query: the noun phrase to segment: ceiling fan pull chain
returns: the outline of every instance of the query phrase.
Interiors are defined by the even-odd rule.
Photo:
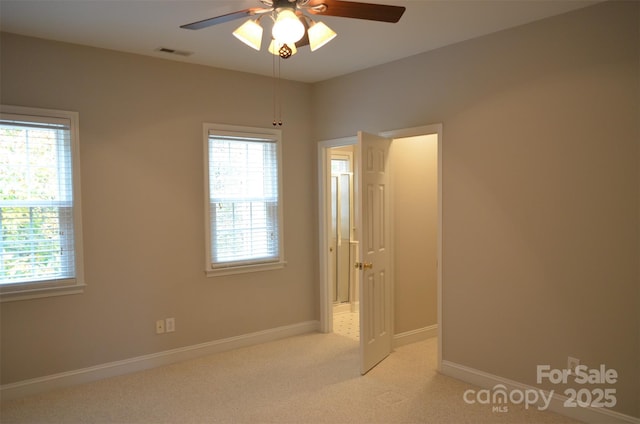
[[[279,55],[278,58],[278,80],[277,78],[278,84],[278,117],[279,115],[278,125],[281,126],[283,125],[282,120],[282,98],[280,94],[281,80],[281,67],[282,59]]]
[[[281,67],[281,60],[282,60],[279,56],[273,55],[272,64],[272,68],[273,76],[272,80],[273,84],[273,120],[272,124],[274,127],[283,125],[282,120],[282,109],[280,93]],[[275,64],[277,59],[277,65]]]
[[[276,74],[276,59],[275,55],[272,55],[272,77],[273,99],[273,121],[272,123],[274,127],[277,125],[276,116],[277,93]]]

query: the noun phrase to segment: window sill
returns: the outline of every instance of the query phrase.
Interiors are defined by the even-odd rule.
[[[78,294],[84,293],[85,284],[74,284],[72,285],[38,288],[28,288],[20,289],[16,288],[8,289],[8,287],[0,287],[0,301],[1,303],[13,301],[17,301],[42,298]]]
[[[285,260],[280,262],[275,262],[269,263],[257,264],[238,266],[214,268],[206,270],[205,273],[207,277],[214,277],[227,275],[242,274],[246,273],[263,271],[280,269],[285,268],[286,264]]]

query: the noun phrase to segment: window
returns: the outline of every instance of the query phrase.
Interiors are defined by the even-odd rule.
[[[79,293],[84,285],[82,267],[82,241],[79,188],[79,164],[78,113],[6,106],[2,106],[0,117],[0,292],[3,301],[63,294]]]
[[[281,134],[280,130],[227,126],[229,125],[204,124],[206,166],[205,183],[207,197],[206,208],[207,240],[206,271],[209,276],[280,268],[284,266],[282,238],[282,206],[280,160],[280,146]]]

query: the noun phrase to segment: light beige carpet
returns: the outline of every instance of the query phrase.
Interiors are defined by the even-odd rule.
[[[567,423],[575,422],[556,414],[510,405],[507,413],[492,412],[491,405],[467,405],[463,399],[463,392],[472,386],[437,373],[435,369],[437,347],[436,338],[398,348],[384,361],[365,376],[360,376],[358,370],[358,343],[353,339],[335,334],[319,334],[315,333],[231,351],[154,369],[2,403],[0,419],[2,423],[304,423]]]

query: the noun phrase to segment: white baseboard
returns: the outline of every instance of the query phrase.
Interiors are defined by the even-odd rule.
[[[418,329],[405,332],[394,335],[393,340],[393,347],[396,348],[405,345],[425,340],[429,338],[437,336],[438,328],[438,324],[433,325],[429,326]]]
[[[332,310],[334,314],[347,313],[355,313],[359,312],[359,302],[349,302],[351,303],[344,302],[346,303],[334,304]]]
[[[353,312],[352,311],[352,307],[350,303],[341,303],[339,304],[334,304],[332,310],[334,314],[345,313]]]
[[[616,412],[606,408],[584,407],[574,407],[570,408],[563,405],[568,398],[554,392],[547,410],[587,423],[600,424],[604,423],[617,424],[640,424],[640,419]],[[442,374],[476,385],[489,390],[499,384],[505,386],[507,391],[516,390],[540,390],[539,388],[521,383],[461,365],[449,361],[443,360],[440,370]],[[548,396],[549,392],[545,390],[545,395]]]
[[[203,343],[103,364],[95,366],[17,382],[0,386],[0,397],[4,400],[14,399],[60,388],[96,381],[102,379],[144,370],[208,355],[307,333],[319,331],[319,321],[308,321],[300,323]]]

